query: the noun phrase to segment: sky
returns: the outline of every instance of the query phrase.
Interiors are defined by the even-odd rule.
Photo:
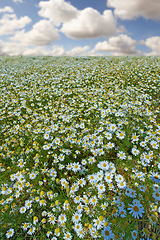
[[[41,1],[37,0],[0,0],[0,55],[17,56],[106,56],[160,56],[160,0],[69,0],[45,0]]]

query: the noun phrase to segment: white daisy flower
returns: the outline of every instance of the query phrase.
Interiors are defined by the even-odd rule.
[[[115,178],[116,182],[118,182],[119,183],[124,181],[124,177],[122,175],[118,174],[114,176],[116,177]]]
[[[112,139],[112,133],[108,132],[107,133],[106,131],[105,136],[108,140]]]
[[[102,184],[98,184],[97,186],[98,192],[102,193],[105,192],[105,186],[102,182]]]
[[[123,160],[126,159],[126,155],[123,151],[119,151],[117,154],[118,157]]]
[[[6,236],[8,238],[9,238],[13,236],[14,234],[14,230],[15,229],[11,228],[7,231]]]
[[[22,226],[23,230],[27,230],[28,226],[29,227],[28,223],[25,222],[25,224],[24,222]]]
[[[141,152],[136,148],[132,148],[132,153],[135,157],[136,156]]]
[[[64,240],[71,240],[72,238],[71,232],[70,234],[68,231],[65,233],[64,234]]]
[[[35,227],[31,227],[28,231],[27,234],[32,235],[33,235],[36,229]]]
[[[116,136],[121,140],[124,139],[125,136],[125,132],[123,131],[119,132],[116,132]]]
[[[150,145],[153,147],[151,148],[158,149],[159,148],[159,144],[155,141],[153,139],[150,143]]]
[[[66,222],[67,220],[66,215],[64,214],[60,214],[58,218],[59,223],[62,224]]]
[[[75,212],[73,216],[72,217],[72,221],[75,223],[77,223],[81,220],[82,214],[78,212]]]
[[[29,173],[29,178],[33,180],[34,178],[35,180],[36,175],[33,171],[30,175]]]
[[[112,182],[113,174],[109,172],[106,172],[105,175],[104,179],[107,183],[111,183]]]
[[[53,214],[49,217],[48,222],[51,223],[53,226],[55,223],[56,219],[54,215]]]
[[[20,208],[20,213],[22,213],[22,214],[26,212],[26,207],[24,206]]]

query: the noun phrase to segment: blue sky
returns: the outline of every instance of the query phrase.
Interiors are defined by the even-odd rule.
[[[43,1],[35,0],[0,0],[0,55],[22,55],[26,56],[39,55],[63,56],[90,55],[90,56],[103,55],[121,56],[125,55],[132,56],[141,56],[160,55],[160,0],[71,0],[47,0]]]

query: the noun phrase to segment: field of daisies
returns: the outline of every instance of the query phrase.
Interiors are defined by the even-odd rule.
[[[159,151],[160,133],[160,108],[159,104],[160,96],[160,80],[159,57],[9,57],[0,57],[0,217],[0,239],[30,240],[80,240],[104,239],[145,240],[160,239],[160,155]]]

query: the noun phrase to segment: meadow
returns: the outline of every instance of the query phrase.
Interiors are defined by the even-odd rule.
[[[12,57],[2,56],[0,60],[0,239],[32,240],[65,240],[120,239],[129,240],[134,239],[143,240],[160,239],[160,154],[159,150],[160,134],[160,104],[160,80],[159,57]]]

